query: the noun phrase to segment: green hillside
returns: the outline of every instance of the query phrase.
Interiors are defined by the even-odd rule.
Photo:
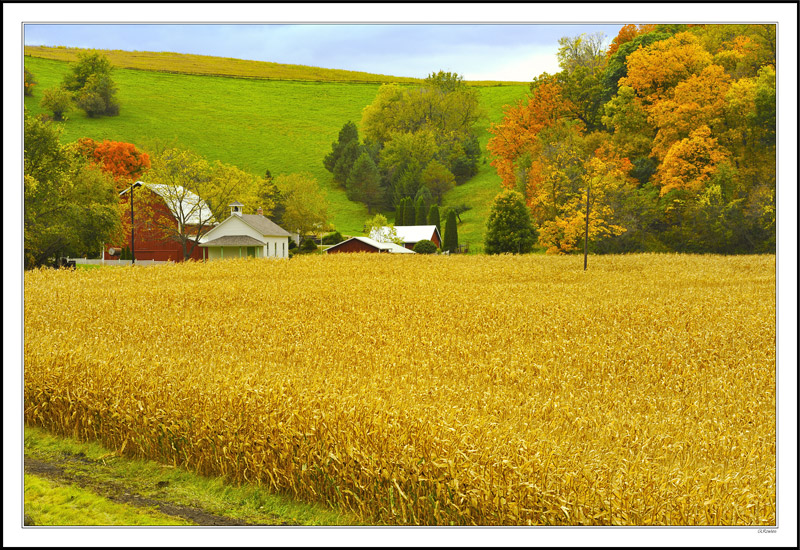
[[[181,74],[117,68],[114,72],[121,109],[120,116],[90,119],[81,111],[70,112],[64,127],[63,139],[66,143],[83,137],[131,142],[140,146],[155,139],[173,140],[213,161],[220,160],[259,175],[268,170],[273,174],[310,171],[327,190],[332,221],[343,234],[361,234],[363,222],[369,217],[363,205],[349,201],[342,190],[334,185],[322,162],[343,124],[349,120],[359,123],[362,109],[373,101],[380,83],[251,79]],[[445,198],[445,205],[467,203],[473,209],[462,215],[463,224],[458,228],[462,243],[468,242],[473,250],[482,243],[484,226],[490,202],[501,186],[485,152],[486,161],[472,180],[453,190]],[[42,90],[59,85],[69,68],[68,62],[25,56],[25,65],[35,76],[34,97],[25,97],[25,108],[33,115],[43,111],[38,105]],[[526,95],[527,84],[477,87],[492,122],[501,120],[502,106]],[[485,129],[479,134],[484,151],[489,135]]]

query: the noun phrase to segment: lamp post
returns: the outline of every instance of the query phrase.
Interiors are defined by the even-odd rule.
[[[132,265],[135,264],[135,244],[134,235],[135,237],[134,223],[133,193],[133,188],[142,186],[144,182],[138,181],[133,184],[126,190],[120,191],[120,195],[130,190],[130,195],[129,199],[130,203],[131,227],[131,259]]]

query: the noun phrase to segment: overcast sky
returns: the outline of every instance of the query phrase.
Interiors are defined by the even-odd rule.
[[[528,81],[545,71],[552,73],[559,71],[556,56],[559,37],[598,32],[604,33],[608,44],[623,25],[503,24],[319,24],[308,25],[260,24],[25,24],[24,29],[24,45],[63,46],[85,48],[176,52],[343,69],[398,76],[423,78],[432,72],[443,70],[459,73],[467,80],[497,80]]]

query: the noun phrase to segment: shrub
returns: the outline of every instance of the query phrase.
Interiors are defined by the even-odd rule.
[[[300,253],[310,253],[316,251],[318,248],[315,242],[311,238],[303,241],[300,247]]]
[[[321,241],[321,244],[326,245],[332,245],[337,244],[345,240],[339,231],[335,231],[324,236]]]
[[[416,243],[413,248],[414,252],[421,254],[433,254],[437,252],[436,244],[429,240],[425,239]]]
[[[41,107],[53,113],[53,119],[60,122],[64,119],[63,114],[71,109],[73,103],[72,94],[68,91],[60,87],[44,90],[40,103]]]
[[[26,67],[24,70],[24,96],[32,96],[32,89],[37,83],[33,74]]]

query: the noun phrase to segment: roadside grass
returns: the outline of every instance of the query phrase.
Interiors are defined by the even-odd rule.
[[[181,468],[149,461],[125,458],[95,442],[82,442],[73,438],[56,436],[40,428],[25,426],[24,445],[26,458],[50,462],[60,461],[69,456],[78,456],[80,460],[70,461],[65,471],[87,477],[95,484],[123,484],[129,492],[147,498],[200,509],[208,513],[251,523],[278,525],[283,524],[317,526],[358,525],[358,520],[350,515],[316,505],[302,503],[281,495],[270,493],[266,488],[253,485],[237,485],[226,483],[224,479],[200,476]],[[84,511],[93,511],[88,524],[103,525],[160,525],[166,523],[125,523],[135,521],[148,521],[152,514],[145,514],[141,519],[129,510],[108,507],[101,496],[96,501],[81,493],[86,489],[60,487],[47,480],[42,481],[36,476],[32,476],[29,489],[27,474],[25,480],[25,509],[36,525],[66,525],[76,521],[68,510],[62,511],[50,509],[77,501],[82,502]],[[163,521],[162,517],[155,517],[154,522]],[[99,517],[103,523],[94,523]]]
[[[362,235],[364,222],[371,216],[364,205],[348,200],[343,189],[333,183],[331,174],[324,169],[322,162],[346,121],[360,122],[362,109],[373,101],[380,84],[372,83],[263,80],[194,75],[116,68],[113,74],[121,106],[119,116],[90,118],[78,109],[68,112],[61,141],[71,142],[83,137],[131,142],[142,148],[157,141],[172,142],[195,151],[211,161],[220,160],[257,175],[269,170],[273,176],[283,173],[308,172],[318,180],[328,199],[330,218],[337,230],[346,235]],[[471,249],[482,242],[486,214],[491,201],[500,189],[500,180],[491,166],[485,147],[489,138],[488,125],[501,119],[503,106],[524,96],[528,89],[526,84],[479,87],[481,99],[490,116],[478,136],[486,159],[476,177],[445,195],[444,206],[466,203],[473,208],[463,215],[459,233],[462,242],[469,242]],[[25,65],[34,75],[38,83],[31,97],[25,97],[25,108],[31,116],[45,112],[40,106],[42,91],[59,85],[69,68],[67,62],[25,56]],[[394,212],[383,211],[391,220]]]
[[[34,526],[163,526],[194,525],[189,521],[159,513],[155,508],[147,510],[134,506],[116,503],[94,493],[72,485],[65,486],[37,476],[25,474],[24,479],[24,513]]]

